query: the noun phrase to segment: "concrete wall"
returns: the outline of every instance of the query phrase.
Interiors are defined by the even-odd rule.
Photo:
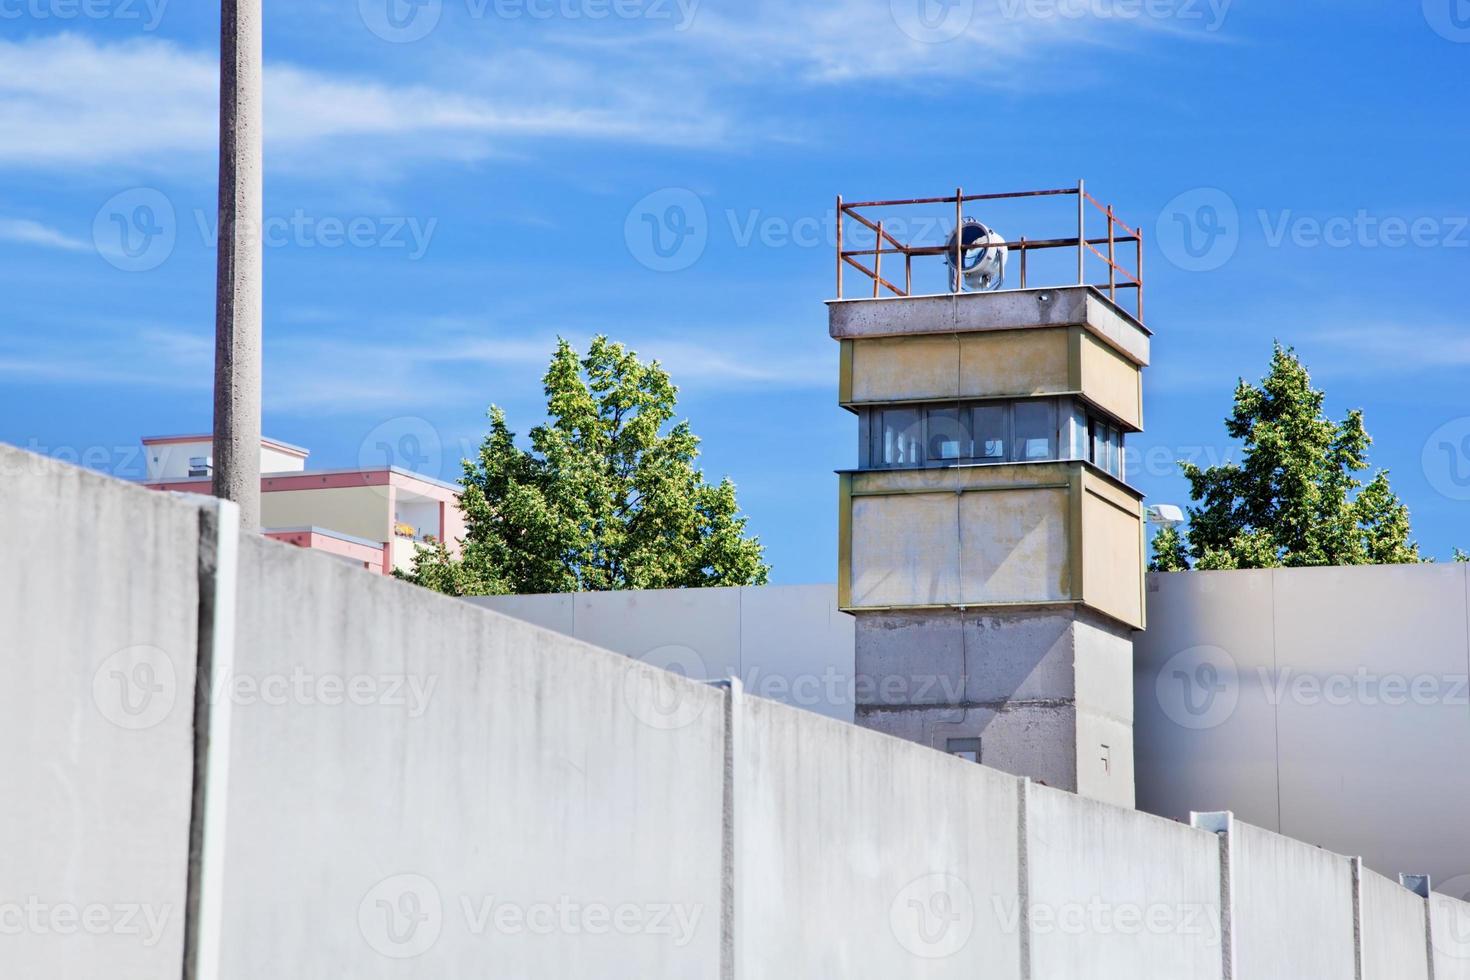
[[[1026,806],[1032,969],[1033,977],[1167,977],[1203,980],[1222,977],[1221,850],[1216,837],[1184,826],[1040,786],[1030,786]]]
[[[239,680],[260,691],[273,678],[305,678],[305,686],[281,704],[250,698],[235,706],[226,882],[224,977],[243,980],[280,973],[285,962],[294,976],[397,977],[410,957],[419,971],[440,976],[482,975],[491,962],[496,976],[716,976],[720,974],[725,731],[721,692],[546,631],[304,552],[250,538],[242,552]],[[559,907],[610,916],[626,914],[639,930],[621,935],[613,923],[567,925]]]
[[[1434,980],[1470,980],[1470,904],[1436,893],[1429,900],[1431,923],[1433,974]]]
[[[1229,820],[1193,828],[1090,802],[884,736],[666,672],[567,637],[272,541],[212,532],[229,508],[153,493],[0,448],[0,495],[33,557],[0,580],[8,684],[0,688],[6,804],[0,811],[0,962],[6,976],[249,979],[265,976],[412,976],[741,978],[1041,977],[1158,980],[1228,975],[1283,980],[1353,976],[1357,965],[1433,947],[1437,979],[1467,975],[1470,905],[1439,895],[1418,920],[1395,885],[1366,885],[1351,861]],[[216,672],[195,694],[195,656]]]
[[[474,597],[466,601],[695,679],[740,678],[750,693],[842,720],[854,720],[853,618],[838,610],[834,585],[799,586],[640,591],[529,596]]]
[[[1230,884],[1235,976],[1277,980],[1341,980],[1355,975],[1353,869],[1350,859],[1252,826],[1236,823],[1231,832],[1228,873]]]
[[[1073,607],[1058,607],[1044,611],[980,611],[938,610],[859,614],[854,657],[861,680],[856,716],[860,725],[946,752],[959,740],[979,740],[980,760],[988,766],[1131,809],[1134,800],[1132,724],[1131,641],[1129,631]]]
[[[1363,980],[1429,980],[1429,944],[1423,938],[1426,910],[1425,900],[1402,887],[1398,883],[1367,869],[1360,869],[1361,913],[1363,925]]]
[[[1015,917],[1019,900],[1018,780],[897,740],[767,702],[747,698],[741,711],[736,746],[737,963],[742,977],[764,980],[917,976],[958,979],[1019,977],[1022,945]]]
[[[0,927],[0,974],[10,977],[153,979],[179,975],[183,944],[193,769],[192,696],[198,639],[200,512],[183,501],[0,446],[0,513],[5,514],[7,557],[0,564],[0,653],[5,665],[0,689]]]
[[[1459,881],[1456,898],[1470,892],[1470,850],[1464,819],[1470,811],[1470,769],[1457,761],[1470,757],[1470,646],[1467,642],[1467,565],[1425,565],[1161,574],[1148,576],[1149,630],[1136,639],[1135,694],[1139,807],[1177,820],[1193,810],[1233,809],[1243,820],[1344,853],[1362,855],[1369,867],[1383,874],[1429,873],[1438,885]]]

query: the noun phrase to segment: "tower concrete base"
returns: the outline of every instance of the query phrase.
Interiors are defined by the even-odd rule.
[[[1075,605],[1000,611],[959,610],[864,612],[856,613],[857,724],[951,753],[979,752],[977,762],[1094,799],[1132,808],[1135,804],[1133,737],[1133,630]]]

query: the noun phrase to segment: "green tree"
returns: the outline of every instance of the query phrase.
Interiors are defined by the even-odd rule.
[[[1408,510],[1391,489],[1388,472],[1380,470],[1366,486],[1354,475],[1368,469],[1367,450],[1371,443],[1361,411],[1353,410],[1339,423],[1323,413],[1324,393],[1312,387],[1310,375],[1293,350],[1277,343],[1269,371],[1258,387],[1241,380],[1236,388],[1233,414],[1224,421],[1228,435],[1244,444],[1241,463],[1203,468],[1181,461],[1193,498],[1187,536],[1171,528],[1161,529],[1154,538],[1155,570],[1181,570],[1189,568],[1222,569],[1373,564],[1405,564],[1423,561],[1413,540]]]
[[[657,361],[642,364],[635,353],[598,336],[583,359],[566,340],[560,340],[543,381],[549,422],[531,429],[529,451],[518,447],[501,408],[490,407],[491,427],[475,460],[465,460],[461,507],[468,525],[459,560],[451,556],[443,543],[420,550],[408,580],[451,595],[516,594],[765,584],[769,573],[758,538],[746,537],[747,518],[739,514],[734,484],[727,478],[711,486],[695,466],[699,443],[685,420],[671,425],[678,391]]]
[[[1153,539],[1153,555],[1149,567],[1149,571],[1170,572],[1189,570],[1189,557],[1187,543],[1183,534],[1174,526],[1161,527]]]

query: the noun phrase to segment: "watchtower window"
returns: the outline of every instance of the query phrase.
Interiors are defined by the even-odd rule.
[[[1124,478],[1123,452],[1124,435],[1119,427],[1104,419],[1092,415],[1089,419],[1089,461],[1100,468],[1120,479]]]
[[[868,409],[869,430],[868,467],[912,468],[956,464],[1041,462],[1060,459],[1059,416],[1058,400],[1050,398]]]
[[[956,408],[932,409],[927,410],[927,428],[928,458],[934,461],[967,459],[972,456],[968,413]]]
[[[1006,460],[1008,448],[1010,444],[1008,407],[1003,404],[989,404],[975,407],[973,411],[974,456],[978,461],[989,462],[1002,462]]]
[[[922,442],[923,412],[916,408],[886,409],[876,413],[873,431],[872,457],[874,465],[885,466],[913,466],[922,465],[924,460],[920,452]]]
[[[1057,411],[1055,402],[1048,400],[1015,402],[1014,407],[1014,417],[1016,452],[1015,461],[1032,461],[1057,459]]]

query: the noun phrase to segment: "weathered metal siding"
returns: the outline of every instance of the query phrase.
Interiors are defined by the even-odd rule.
[[[1083,599],[1090,606],[1134,627],[1142,628],[1144,624],[1143,571],[1143,517],[1140,501],[1133,495],[1094,473],[1086,472],[1082,481],[1083,561]]]
[[[1134,429],[1141,430],[1143,421],[1142,404],[1142,382],[1140,369],[1112,348],[1085,331],[1079,331],[1081,376],[1080,389],[1088,399],[1110,412]]]
[[[1072,535],[1068,488],[1070,464],[991,466],[927,471],[871,472],[852,475],[850,608],[874,608],[1001,604],[1068,601],[1072,596]]]

